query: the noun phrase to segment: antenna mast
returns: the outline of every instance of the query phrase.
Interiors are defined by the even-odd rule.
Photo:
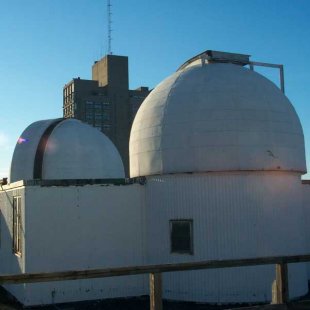
[[[112,39],[112,34],[111,36],[112,31],[111,27],[112,21],[112,16],[111,7],[112,5],[110,0],[107,0],[107,6],[108,22],[108,54],[111,55],[112,55],[112,49],[111,45]]]

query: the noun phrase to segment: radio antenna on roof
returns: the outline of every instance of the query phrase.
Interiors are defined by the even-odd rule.
[[[107,17],[108,23],[108,54],[111,55],[112,55],[112,49],[111,45],[112,39],[112,27],[111,29],[112,21],[112,17],[111,6],[112,8],[111,1],[109,0],[107,0],[107,11],[108,19]]]

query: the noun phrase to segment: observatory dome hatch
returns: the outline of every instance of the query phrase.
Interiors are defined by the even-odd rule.
[[[124,178],[124,167],[120,156],[114,144],[102,133],[96,129],[75,119],[53,119],[38,121],[33,123],[25,129],[17,143],[14,152],[11,165],[10,181],[41,179],[49,180],[54,179],[94,179],[117,178]]]
[[[130,139],[130,173],[132,177],[171,173],[220,171],[253,170],[269,170],[306,172],[303,131],[298,117],[292,105],[285,95],[271,81],[259,74],[241,66],[229,63],[204,63],[200,60],[184,66],[159,84],[144,101],[136,116],[132,127]]]

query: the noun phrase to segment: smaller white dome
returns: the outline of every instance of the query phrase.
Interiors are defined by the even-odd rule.
[[[114,144],[102,133],[96,129],[75,119],[56,119],[52,120],[44,120],[33,123],[25,129],[17,143],[14,152],[11,165],[10,182],[21,180],[43,179],[48,180],[55,179],[93,179],[124,178],[124,167],[120,156]]]

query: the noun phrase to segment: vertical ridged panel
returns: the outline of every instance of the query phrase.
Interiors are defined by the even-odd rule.
[[[124,186],[102,186],[98,185],[86,186],[44,187],[35,186],[27,188],[27,211],[28,215],[26,273],[72,270],[78,270],[143,265],[144,261],[143,255],[142,210],[144,199],[143,187],[138,184]],[[25,285],[26,295],[23,304],[28,305],[34,305],[120,297],[138,296],[147,294],[147,275],[138,275],[97,279],[89,279],[73,281],[63,281]]]
[[[25,187],[12,187],[4,191],[0,190],[0,238],[0,274],[17,274],[25,272],[25,258],[26,254],[25,239],[26,224],[25,203]],[[13,241],[13,198],[18,196],[22,197],[21,198],[22,226],[22,241],[21,245],[22,249],[22,256],[16,255],[12,252]],[[21,302],[23,302],[25,293],[24,285],[20,284],[21,285],[4,285],[4,287],[12,293]]]
[[[146,189],[147,204],[146,202],[148,249],[148,263],[167,263],[219,259],[244,258],[264,256],[301,254],[305,252],[305,242],[302,229],[301,184],[299,175],[279,172],[242,172],[233,173],[187,174],[148,177]],[[274,278],[274,266],[261,266],[218,270],[175,273],[164,277],[164,294],[165,298],[215,302],[231,302],[262,301],[271,300],[271,285]],[[194,219],[194,255],[170,254],[169,219]],[[291,297],[302,295],[307,292],[307,283],[305,265],[290,266]]]
[[[304,184],[302,185],[303,195],[303,206],[304,216],[305,234],[307,243],[306,246],[307,251],[305,252],[310,253],[310,184]],[[310,263],[307,263],[308,277],[309,281],[310,279]]]

